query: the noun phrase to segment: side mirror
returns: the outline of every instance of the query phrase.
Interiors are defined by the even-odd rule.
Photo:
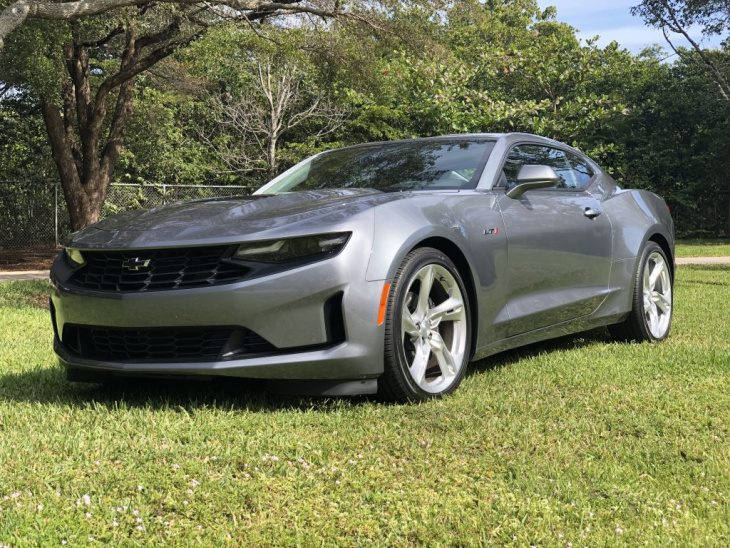
[[[517,179],[517,184],[507,192],[507,196],[513,199],[517,199],[523,195],[526,191],[544,188],[548,188],[556,186],[560,180],[557,174],[551,167],[542,165],[525,165],[520,169]]]

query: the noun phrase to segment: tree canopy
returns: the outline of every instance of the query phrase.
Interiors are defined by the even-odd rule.
[[[0,60],[0,179],[26,179],[32,174],[60,177],[75,229],[98,219],[109,182],[241,184],[253,188],[305,156],[329,148],[361,142],[461,132],[523,131],[548,136],[582,148],[624,185],[653,190],[668,199],[681,234],[714,235],[730,233],[728,178],[730,171],[730,106],[707,58],[722,76],[729,74],[730,62],[727,39],[720,50],[675,47],[679,54],[668,62],[658,47],[635,55],[614,43],[602,48],[594,40],[580,41],[574,28],[558,20],[554,8],[540,9],[535,0],[390,1],[172,2],[0,2],[2,12],[30,5],[25,21],[8,31],[0,15],[0,38],[5,38]],[[662,26],[672,9],[681,28],[701,24],[707,33],[728,37],[727,0],[646,0],[635,9],[652,25]],[[78,9],[67,17],[45,18],[43,9],[70,9]]]

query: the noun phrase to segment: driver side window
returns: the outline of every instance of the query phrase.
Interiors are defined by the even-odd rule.
[[[564,151],[549,147],[537,145],[518,145],[511,150],[505,162],[503,172],[507,182],[507,189],[517,185],[517,177],[521,168],[526,165],[543,165],[552,167],[560,179],[555,188],[580,188],[572,167]]]

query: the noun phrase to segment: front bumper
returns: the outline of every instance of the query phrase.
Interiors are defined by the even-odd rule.
[[[110,293],[81,290],[64,283],[63,266],[54,264],[52,307],[56,337],[54,348],[62,364],[72,367],[132,376],[225,376],[264,379],[299,380],[357,380],[377,378],[383,371],[383,327],[376,324],[383,282],[366,282],[365,274],[368,257],[362,255],[362,246],[349,245],[338,255],[330,259],[268,276],[225,285],[203,288],[131,293]],[[109,360],[74,354],[63,340],[66,325],[133,329],[238,326],[254,332],[276,347],[275,353],[216,360]],[[341,294],[343,340],[332,341],[332,327],[328,322],[326,303]]]

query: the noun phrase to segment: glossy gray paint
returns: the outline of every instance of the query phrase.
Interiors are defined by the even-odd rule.
[[[674,235],[672,220],[662,199],[646,191],[624,190],[588,158],[567,146],[529,134],[489,135],[497,142],[475,189],[462,191],[424,191],[386,194],[363,190],[322,191],[187,202],[144,212],[125,212],[73,235],[68,245],[81,249],[144,249],[209,245],[334,232],[352,231],[351,241],[337,257],[270,276],[217,287],[146,293],[113,294],[75,290],[64,283],[71,271],[60,257],[53,266],[53,299],[60,333],[65,323],[131,327],[223,325],[238,325],[251,329],[285,351],[279,355],[213,363],[122,363],[91,361],[71,356],[55,345],[61,361],[69,365],[136,374],[230,375],[250,378],[353,380],[377,378],[383,371],[383,327],[376,324],[382,288],[412,249],[425,244],[443,249],[463,268],[461,274],[472,288],[475,316],[473,359],[509,348],[622,320],[630,312],[632,283],[641,249],[649,238],[665,242],[673,263]],[[545,144],[580,155],[597,173],[583,190],[530,190],[515,201],[497,186],[503,163],[511,147],[525,143]],[[285,349],[326,343],[323,308],[327,298],[342,291],[346,342],[332,348],[286,354]]]

